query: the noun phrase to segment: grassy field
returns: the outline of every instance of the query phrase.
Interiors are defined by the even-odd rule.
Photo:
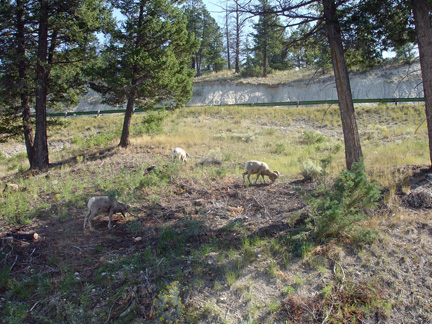
[[[314,192],[321,183],[331,192],[333,182],[345,168],[343,136],[337,107],[189,107],[166,113],[134,115],[132,126],[132,145],[126,149],[118,148],[123,116],[84,117],[64,119],[65,126],[49,130],[51,169],[35,174],[24,171],[28,168],[25,154],[19,153],[11,157],[0,156],[2,182],[18,184],[19,191],[5,189],[0,198],[0,322],[9,323],[238,323],[376,323],[412,323],[431,320],[431,281],[427,274],[431,267],[429,246],[432,227],[429,208],[411,209],[402,201],[414,187],[412,180],[418,170],[430,164],[423,105],[356,106],[358,123],[368,180],[375,183],[380,192],[379,208],[371,208],[361,223],[364,228],[373,230],[374,238],[357,238],[342,229],[337,239],[309,239],[319,226],[319,217],[312,218],[311,206],[320,202],[306,199],[305,193]],[[114,230],[108,232],[106,216],[96,217],[93,222],[98,231],[91,233],[82,229],[87,201],[92,195],[108,194],[131,206],[131,214],[125,219],[114,216]],[[244,162],[250,159],[262,160],[282,174],[274,185],[244,185],[242,178]],[[171,152],[178,145],[191,154],[187,165],[172,163]],[[19,234],[40,234],[39,240],[20,239]],[[16,142],[1,146],[5,152],[12,152]]]
[[[343,139],[339,113],[337,107],[262,108],[226,106],[228,107],[188,107],[169,114],[164,120],[163,133],[150,136],[143,135],[144,129],[141,115],[134,116],[132,128],[133,142],[137,145],[152,146],[162,155],[169,154],[171,149],[176,146],[184,147],[194,157],[193,162],[210,156],[226,161],[231,173],[238,174],[237,164],[243,167],[243,162],[248,159],[259,159],[263,160],[289,178],[298,177],[303,163],[309,159],[316,162],[331,156],[330,173],[336,173],[344,167]],[[409,106],[378,105],[357,108],[358,125],[366,164],[371,170],[411,164],[428,164],[427,142],[424,119],[424,109],[422,105]],[[66,127],[51,130],[49,134],[50,143],[60,148],[57,152],[51,153],[51,163],[90,153],[94,150],[117,144],[121,132],[122,116],[108,116],[103,118],[83,117],[72,119],[65,119]],[[0,174],[5,175],[27,168],[25,153],[21,153],[9,159],[1,155],[2,167]],[[388,181],[377,175],[373,180]]]

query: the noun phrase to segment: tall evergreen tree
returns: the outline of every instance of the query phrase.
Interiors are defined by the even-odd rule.
[[[345,153],[347,169],[350,170],[353,164],[361,161],[362,157],[362,153],[354,109],[352,94],[347,67],[345,59],[340,27],[337,15],[338,11],[336,1],[334,0],[322,0],[325,25],[325,29],[330,47],[331,51],[333,66],[341,118],[342,122],[344,137],[345,149]]]
[[[28,34],[29,30],[35,29],[35,23],[29,15],[29,6],[28,1],[22,1],[18,0],[16,3],[10,2],[5,2],[0,5],[0,59],[1,63],[0,68],[0,132],[1,136],[0,140],[5,141],[9,138],[24,135],[29,160],[31,168],[35,165],[33,145],[34,141],[33,134],[33,128],[30,116],[31,91],[32,92],[30,83],[35,74],[31,75],[29,56],[25,53],[30,45]]]
[[[287,63],[289,68],[295,68],[299,69],[316,67],[315,68],[331,67],[331,62],[330,53],[328,50],[327,42],[323,34],[313,32],[313,28],[310,24],[306,23],[299,26],[294,30],[291,33],[287,40]]]
[[[419,55],[422,73],[423,85],[423,89],[425,100],[425,111],[427,123],[427,130],[429,141],[429,151],[431,164],[432,166],[432,53],[432,28],[431,24],[432,0],[362,0],[356,8],[351,17],[354,17],[355,26],[362,29],[363,34],[375,39],[375,47],[384,50],[392,49],[398,52],[405,51],[404,48],[411,48],[413,42],[418,42]]]
[[[153,107],[160,103],[166,102],[177,107],[182,105],[190,99],[192,92],[192,78],[194,71],[188,68],[190,57],[197,47],[197,43],[192,34],[186,31],[186,19],[175,2],[168,0],[116,0],[112,2],[125,18],[111,33],[108,46],[103,50],[100,65],[93,69],[93,81],[91,85],[95,90],[103,94],[105,102],[113,104],[127,103],[120,143],[120,147],[127,147],[129,143],[130,124],[133,113],[135,107]]]
[[[206,66],[209,68],[219,67],[223,61],[222,59],[223,47],[223,36],[220,28],[213,17],[210,14],[201,0],[189,0],[186,4],[184,10],[188,22],[187,27],[187,31],[194,33],[196,39],[200,40],[200,45],[195,52],[192,61],[192,66],[196,71],[196,76],[200,76],[202,68]]]
[[[1,2],[0,7],[1,18],[0,23],[2,31],[0,57],[1,66],[0,75],[0,98],[5,115],[22,118],[22,127],[16,127],[15,131],[21,129],[25,139],[31,169],[43,169],[49,166],[49,159],[47,137],[47,124],[46,111],[47,107],[55,107],[62,104],[70,104],[76,102],[79,95],[84,89],[84,81],[82,77],[82,69],[85,64],[94,57],[96,37],[94,33],[100,29],[107,11],[104,7],[105,2],[101,0],[79,0],[65,1],[41,0],[37,1],[23,0]],[[30,110],[31,105],[34,105],[36,116],[34,138]]]
[[[207,38],[205,42],[202,42],[205,46],[203,53],[208,69],[216,72],[222,70],[226,62],[224,58],[223,60],[222,54],[224,51],[224,47],[223,43],[222,34],[219,26],[215,25],[208,25],[207,27],[212,29],[208,34],[210,37]]]
[[[241,6],[238,0],[234,0],[234,6],[232,10],[234,17],[234,39],[235,37],[234,46],[234,58],[235,72],[240,74],[240,67],[241,59],[240,57],[242,49],[243,35],[247,20],[248,20],[248,16],[241,10]]]
[[[286,17],[289,21],[285,23],[285,27],[291,27],[314,22],[316,26],[311,29],[315,32],[324,32],[326,36],[331,52],[334,73],[344,135],[346,164],[348,169],[351,169],[353,163],[362,161],[362,153],[356,121],[348,72],[344,51],[340,16],[341,12],[341,5],[348,3],[344,1],[340,2],[335,0],[300,0],[296,1],[286,0],[288,1],[277,2],[277,6],[271,6],[267,9],[259,8],[251,8],[248,12],[257,16],[272,15],[278,17]]]
[[[259,0],[259,4],[256,6],[255,10],[260,13],[258,22],[252,27],[256,30],[253,34],[254,48],[256,58],[262,62],[262,76],[267,77],[269,63],[280,62],[280,56],[282,52],[282,42],[284,29],[277,14],[275,12],[275,7],[271,4],[270,0]]]
[[[410,0],[414,17],[415,24],[415,28],[417,35],[423,83],[423,89],[425,100],[425,109],[427,124],[427,130],[429,142],[429,148],[430,162],[432,166],[432,28],[431,23],[432,1],[428,0]]]

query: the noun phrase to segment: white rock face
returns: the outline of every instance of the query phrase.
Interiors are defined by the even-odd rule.
[[[255,103],[288,102],[322,100],[337,100],[335,81],[333,76],[327,76],[313,79],[308,79],[275,85],[237,83],[233,82],[202,82],[194,84],[194,90],[192,98],[188,105],[213,105]],[[378,68],[366,73],[350,73],[350,80],[353,98],[358,99],[399,98],[412,98],[423,97],[420,66],[418,62],[397,67]]]

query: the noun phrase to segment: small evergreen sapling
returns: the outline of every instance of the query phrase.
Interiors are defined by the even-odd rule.
[[[335,238],[350,237],[355,234],[354,231],[360,228],[359,223],[366,218],[365,210],[376,206],[376,203],[380,196],[380,193],[375,183],[372,183],[367,180],[364,165],[361,161],[361,163],[354,163],[351,171],[346,170],[342,171],[330,189],[325,185],[320,186],[316,191],[307,198],[311,208],[311,217],[314,223],[313,234],[315,240],[320,241]],[[364,233],[364,229],[360,230]]]

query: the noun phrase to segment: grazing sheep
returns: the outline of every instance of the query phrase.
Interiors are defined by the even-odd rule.
[[[182,161],[186,163],[189,156],[182,148],[177,147],[177,148],[174,149],[173,154],[173,161],[177,160],[177,159]]]
[[[275,181],[279,176],[280,175],[278,171],[271,171],[268,166],[265,162],[255,161],[249,161],[245,163],[245,172],[242,174],[244,182],[246,173],[249,181],[249,185],[251,183],[250,179],[250,175],[253,174],[257,174],[257,177],[255,183],[256,184],[259,177],[260,176],[262,176],[263,182],[265,183],[264,175],[265,177],[265,175],[269,177],[273,184]]]
[[[126,205],[110,199],[108,196],[97,196],[89,199],[88,204],[89,212],[85,218],[83,228],[86,229],[86,223],[89,223],[90,230],[94,231],[91,221],[94,216],[95,216],[100,212],[108,212],[109,219],[108,228],[111,229],[112,227],[111,223],[112,215],[119,212],[125,217],[125,213],[126,213],[129,207]]]
[[[10,191],[26,191],[27,189],[27,188],[19,186],[19,185],[11,183],[5,183],[5,189],[4,187],[3,192]]]

